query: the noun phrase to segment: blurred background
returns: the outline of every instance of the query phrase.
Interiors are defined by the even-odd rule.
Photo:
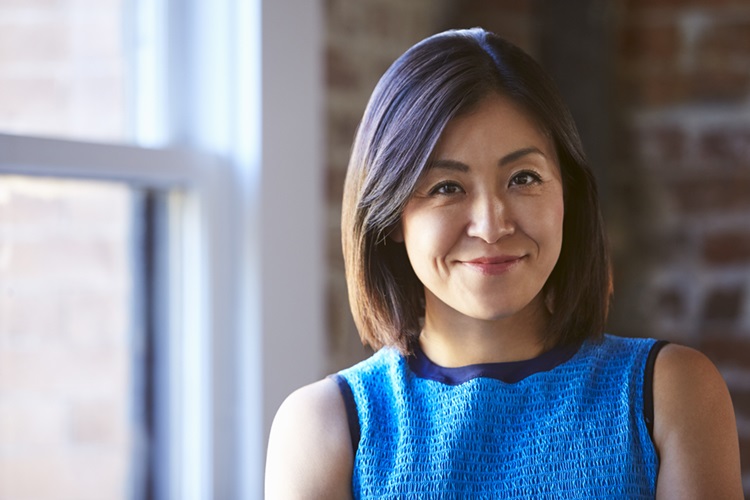
[[[699,348],[717,364],[729,386],[736,410],[746,492],[750,494],[750,3],[746,0],[463,0],[325,0],[5,0],[0,3],[0,500],[261,498],[265,440],[275,409],[290,391],[368,356],[360,343],[349,312],[340,247],[340,214],[343,180],[354,131],[376,81],[394,59],[415,42],[442,29],[482,25],[526,49],[553,76],[571,108],[598,181],[615,264],[615,298],[608,330],[614,334],[658,337]]]

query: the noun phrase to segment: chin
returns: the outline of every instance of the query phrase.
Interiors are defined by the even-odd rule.
[[[528,302],[514,303],[504,303],[497,301],[491,303],[475,305],[467,311],[466,315],[475,319],[485,321],[500,321],[522,314],[526,316],[531,312],[538,310],[536,301],[532,300]]]
[[[476,309],[467,312],[467,316],[477,320],[491,322],[503,320],[513,316],[520,312],[523,308],[509,307],[505,308],[499,307],[495,303],[494,307],[491,307]]]

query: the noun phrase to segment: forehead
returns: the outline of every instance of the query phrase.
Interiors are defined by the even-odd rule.
[[[457,116],[447,123],[433,151],[433,160],[448,155],[477,155],[483,152],[491,154],[507,153],[520,148],[536,147],[551,158],[556,156],[551,138],[528,111],[508,97],[493,93],[482,99],[469,111]]]

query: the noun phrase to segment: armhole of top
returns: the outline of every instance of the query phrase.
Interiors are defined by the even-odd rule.
[[[643,406],[644,417],[650,437],[653,443],[654,411],[653,388],[653,376],[655,363],[658,353],[669,341],[659,340],[654,343],[650,349],[645,368],[643,384],[643,396],[644,408]]]
[[[353,453],[356,454],[360,438],[360,428],[358,414],[352,391],[350,386],[344,377],[339,374],[335,374],[329,376],[337,385],[344,401],[347,417]]]

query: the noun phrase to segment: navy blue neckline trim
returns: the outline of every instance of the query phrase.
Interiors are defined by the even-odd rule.
[[[520,361],[476,364],[459,367],[444,367],[436,364],[429,359],[418,346],[413,355],[408,357],[407,361],[412,372],[418,377],[435,381],[450,385],[458,385],[479,377],[496,379],[506,383],[516,383],[536,373],[549,371],[572,358],[579,351],[580,343],[570,346],[556,347],[532,359]]]

